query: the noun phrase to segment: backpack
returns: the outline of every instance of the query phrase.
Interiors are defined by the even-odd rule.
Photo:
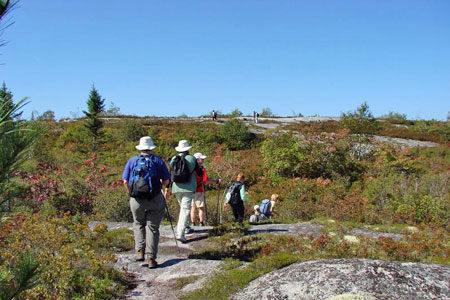
[[[173,158],[173,159],[170,164],[170,168],[171,178],[172,182],[179,183],[184,183],[188,181],[189,181],[192,172],[190,172],[189,168],[188,163],[185,158],[185,155],[178,155]]]
[[[271,200],[269,199],[264,199],[261,204],[260,207],[260,213],[268,218],[270,217]]]
[[[131,173],[131,177],[129,183],[129,195],[134,198],[151,198],[156,191],[153,189],[153,185],[152,181],[156,180],[156,166],[154,162],[154,157],[149,155],[138,155],[138,158],[135,163]]]
[[[236,204],[240,201],[242,201],[240,194],[240,189],[242,185],[242,183],[238,182],[234,182],[230,187],[228,191],[229,197],[228,203],[231,204]]]

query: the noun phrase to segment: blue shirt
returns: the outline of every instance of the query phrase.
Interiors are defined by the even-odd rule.
[[[155,186],[156,190],[160,190],[162,186],[162,185],[161,181],[170,180],[170,174],[168,170],[166,165],[162,159],[154,155],[150,154],[154,163],[156,166],[156,177],[158,186]],[[135,164],[138,159],[138,156],[134,156],[130,158],[125,166],[124,170],[122,174],[122,179],[127,180],[129,183],[130,181],[131,174]]]

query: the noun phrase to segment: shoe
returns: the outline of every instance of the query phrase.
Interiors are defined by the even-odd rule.
[[[145,259],[145,254],[144,250],[141,250],[137,252],[135,259],[135,261],[144,261]]]
[[[204,222],[200,222],[200,227],[204,227],[204,225],[205,227]]]
[[[148,261],[148,267],[151,269],[157,268],[158,266],[158,265],[155,259],[151,258],[149,258]]]
[[[184,244],[188,242],[187,241],[185,237],[181,237],[183,238],[177,238],[177,240]]]
[[[185,234],[189,234],[194,232],[194,228],[193,230],[190,226],[188,227],[186,227],[185,230]]]

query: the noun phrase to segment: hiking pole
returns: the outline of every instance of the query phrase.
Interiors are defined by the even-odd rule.
[[[208,217],[207,211],[206,196],[206,188],[203,182],[202,181],[203,192],[203,196],[205,211],[205,217],[204,215],[205,220],[204,220],[206,224],[208,218],[207,215]]]
[[[220,224],[223,224],[222,216],[222,212],[223,208],[222,205],[222,201],[220,201],[219,206],[219,216]],[[225,196],[226,190],[227,192],[227,187],[225,187],[224,192],[222,198],[222,200]],[[219,196],[219,193],[218,194]]]
[[[172,222],[172,220],[169,210],[167,203],[167,201],[165,201],[165,205],[166,209],[170,224],[171,224],[172,231],[174,236],[175,241],[178,252],[181,253],[181,251],[178,245],[177,239],[176,236]]]

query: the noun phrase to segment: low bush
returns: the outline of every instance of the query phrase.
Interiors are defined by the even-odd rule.
[[[11,216],[1,224],[0,237],[0,268],[3,274],[12,274],[10,266],[14,266],[17,258],[21,253],[29,252],[33,254],[40,273],[36,280],[35,286],[25,291],[20,295],[22,299],[109,299],[114,298],[123,293],[126,287],[126,279],[124,275],[110,266],[115,256],[107,253],[107,249],[99,247],[98,241],[106,238],[104,230],[91,231],[85,221],[73,222],[71,217],[67,215],[60,218],[56,217],[44,217],[38,214],[32,215],[17,214]]]
[[[231,119],[226,121],[224,125],[220,129],[220,134],[219,132],[220,137],[224,144],[226,144],[230,150],[237,150],[246,149],[250,147],[252,139],[254,139],[254,136],[250,132],[244,122],[238,119]]]

